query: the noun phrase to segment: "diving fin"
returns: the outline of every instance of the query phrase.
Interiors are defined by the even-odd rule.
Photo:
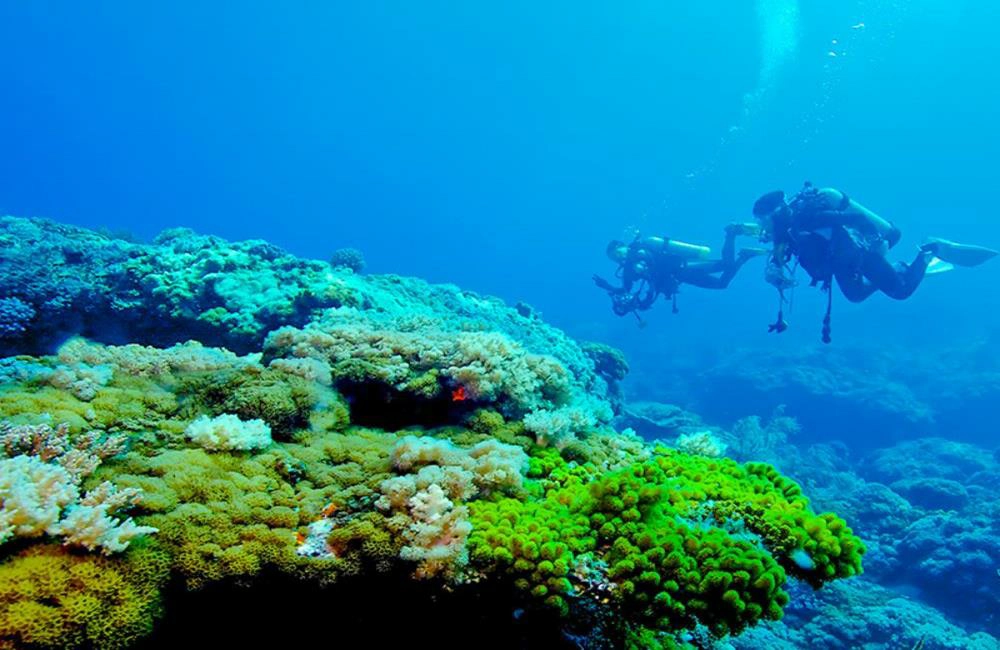
[[[940,258],[933,256],[925,271],[925,275],[933,275],[947,272],[952,270],[955,268],[953,264],[946,262]]]
[[[995,250],[980,246],[959,244],[948,240],[933,237],[927,239],[925,246],[939,259],[954,265],[968,267],[977,266],[1000,254]]]

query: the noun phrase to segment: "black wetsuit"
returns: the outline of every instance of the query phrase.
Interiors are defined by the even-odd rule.
[[[669,238],[649,237],[634,240],[628,247],[628,251],[620,267],[621,287],[613,287],[603,280],[595,277],[595,281],[615,299],[614,310],[618,315],[650,309],[660,295],[671,301],[676,295],[682,283],[708,289],[725,289],[748,258],[735,255],[735,241],[738,234],[734,231],[727,231],[720,259],[712,260],[688,259],[672,251]]]
[[[808,186],[788,203],[791,214],[788,236],[792,254],[797,255],[800,264],[812,278],[814,284],[822,283],[827,287],[834,277],[844,296],[851,302],[861,302],[877,290],[896,300],[907,299],[921,283],[933,255],[923,249],[911,264],[891,263],[884,254],[899,241],[899,231],[893,225],[837,190],[829,188],[819,189]]]

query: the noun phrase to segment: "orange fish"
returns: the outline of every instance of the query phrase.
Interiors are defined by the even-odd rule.
[[[325,517],[329,517],[334,514],[337,510],[337,506],[332,503],[325,507],[322,511],[322,515]]]
[[[460,386],[456,389],[452,391],[452,401],[455,402],[465,401],[468,397],[464,386]]]
[[[305,541],[306,539],[305,535],[301,532],[297,532],[296,535],[296,541],[298,545],[302,545]]]

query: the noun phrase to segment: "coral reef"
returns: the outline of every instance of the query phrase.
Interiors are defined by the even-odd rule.
[[[112,515],[118,510],[141,502],[141,491],[133,488],[120,489],[106,481],[81,495],[80,483],[95,471],[102,461],[121,452],[123,441],[119,436],[104,437],[93,432],[70,438],[68,427],[62,426],[55,429],[43,424],[36,426],[15,426],[3,421],[0,425],[0,523],[0,545],[14,538],[61,537],[65,544],[82,546],[90,550],[101,549],[108,554],[125,550],[131,540],[139,536],[156,532],[156,528],[136,525],[131,519],[119,520]]]
[[[899,596],[868,579],[832,585],[830,589],[812,594],[802,594],[787,611],[786,618],[779,624],[765,624],[732,641],[735,650],[756,650],[760,648],[779,650],[798,650],[802,648],[815,648],[819,650],[839,650],[843,648],[888,648],[936,650],[996,650],[1000,645],[993,636],[980,632],[969,634],[949,621],[937,611],[912,599]]]
[[[241,420],[238,416],[228,413],[212,417],[202,415],[188,425],[184,433],[192,442],[210,451],[231,450],[248,450],[264,448],[272,443],[270,427],[261,419]]]
[[[0,295],[20,302],[9,306],[6,312],[22,312],[21,303],[37,311],[29,324],[20,315],[9,335],[0,338],[0,354],[50,354],[72,333],[95,341],[116,344],[136,343],[163,347],[191,340],[241,353],[259,351],[266,335],[281,326],[302,327],[333,307],[355,308],[326,313],[325,326],[354,325],[360,317],[369,320],[369,329],[395,329],[420,335],[434,331],[497,333],[521,346],[527,353],[554,357],[579,386],[598,398],[607,399],[607,382],[595,372],[595,361],[574,341],[532,314],[524,315],[495,298],[481,296],[450,285],[431,285],[419,279],[394,276],[360,276],[348,270],[339,270],[324,262],[299,259],[264,241],[229,242],[183,229],[166,230],[150,244],[135,244],[95,232],[42,219],[3,217],[0,221]]]
[[[783,405],[794,405],[788,414],[798,419],[813,440],[830,439],[838,434],[830,428],[831,423],[843,421],[846,412],[856,427],[872,432],[871,443],[902,438],[916,427],[929,426],[934,422],[933,410],[914,393],[908,384],[887,370],[900,364],[885,354],[860,355],[846,349],[828,350],[805,348],[784,348],[780,350],[748,351],[728,356],[710,368],[695,375],[697,384],[692,391],[696,396],[695,410],[715,421],[729,421],[773,410]],[[725,400],[716,399],[721,393],[727,396]]]
[[[1,339],[6,351],[20,354],[0,362],[2,529],[10,539],[0,550],[0,647],[127,647],[154,629],[161,612],[202,592],[238,587],[267,600],[275,583],[322,596],[358,584],[420,583],[424,592],[493,599],[521,612],[539,638],[578,639],[588,647],[693,647],[695,635],[718,639],[783,616],[789,576],[816,587],[860,573],[864,545],[840,517],[814,511],[798,485],[769,465],[677,451],[611,428],[616,389],[628,366],[613,349],[579,345],[532,314],[460,290],[392,276],[363,276],[291,257],[263,242],[228,243],[182,230],[168,231],[148,247],[44,221],[7,218],[0,227],[14,297],[39,313]],[[89,336],[105,343],[74,338],[49,351],[69,333]],[[127,508],[130,519],[115,519],[115,508]],[[708,449],[693,438],[688,451]]]
[[[681,434],[677,439],[676,446],[679,450],[685,453],[704,456],[714,458],[722,457],[726,453],[727,445],[716,437],[711,431],[706,430],[697,432],[685,434]]]
[[[591,370],[586,384],[554,356],[533,353],[502,332],[456,331],[440,320],[410,316],[387,317],[378,312],[342,308],[330,310],[304,328],[283,327],[270,334],[264,344],[264,361],[271,363],[308,360],[317,375],[329,380],[353,400],[356,415],[371,409],[373,423],[381,426],[405,424],[439,424],[447,422],[455,410],[467,410],[490,404],[508,417],[523,418],[525,426],[548,444],[565,444],[574,435],[610,421],[613,414],[609,402],[588,392],[596,383],[606,395],[607,385]],[[387,401],[410,403],[409,422],[386,422],[381,404]]]
[[[621,429],[631,429],[647,440],[672,439],[680,435],[704,430],[708,428],[699,416],[675,405],[656,402],[632,401],[627,404],[615,420],[615,425]]]
[[[979,444],[989,444],[995,435],[994,420],[995,405],[1000,397],[1000,361],[995,340],[976,340],[947,346],[893,347],[880,340],[877,346],[842,341],[833,347],[787,346],[731,349],[710,358],[684,359],[657,368],[656,374],[642,366],[636,370],[643,375],[640,382],[627,383],[630,400],[673,403],[694,411],[709,421],[727,426],[740,418],[768,413],[785,403],[789,414],[799,420],[810,443],[843,437],[838,428],[844,421],[866,435],[854,445],[866,443],[869,450],[919,435],[944,437]]]
[[[348,247],[335,250],[331,256],[330,261],[331,266],[335,268],[344,268],[349,269],[355,273],[361,273],[366,265],[365,259],[363,254],[360,250]]]
[[[862,532],[868,551],[865,558],[866,576],[896,587],[930,605],[969,628],[1000,635],[1000,586],[996,578],[996,558],[1000,556],[1000,510],[997,505],[996,485],[1000,484],[1000,466],[986,448],[939,438],[923,438],[903,442],[871,452],[860,462],[850,459],[848,449],[841,444],[814,445],[803,451],[784,441],[769,452],[782,458],[782,470],[796,477],[819,504],[848,516]],[[962,647],[960,643],[942,643],[941,647]]]

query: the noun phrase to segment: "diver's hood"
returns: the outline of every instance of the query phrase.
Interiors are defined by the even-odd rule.
[[[613,240],[606,246],[606,254],[609,259],[617,263],[620,263],[624,261],[627,255],[627,245],[623,242],[619,240]]]
[[[785,204],[785,197],[784,192],[780,190],[776,190],[763,195],[753,204],[753,215],[757,217],[762,217],[771,214],[777,209]]]

